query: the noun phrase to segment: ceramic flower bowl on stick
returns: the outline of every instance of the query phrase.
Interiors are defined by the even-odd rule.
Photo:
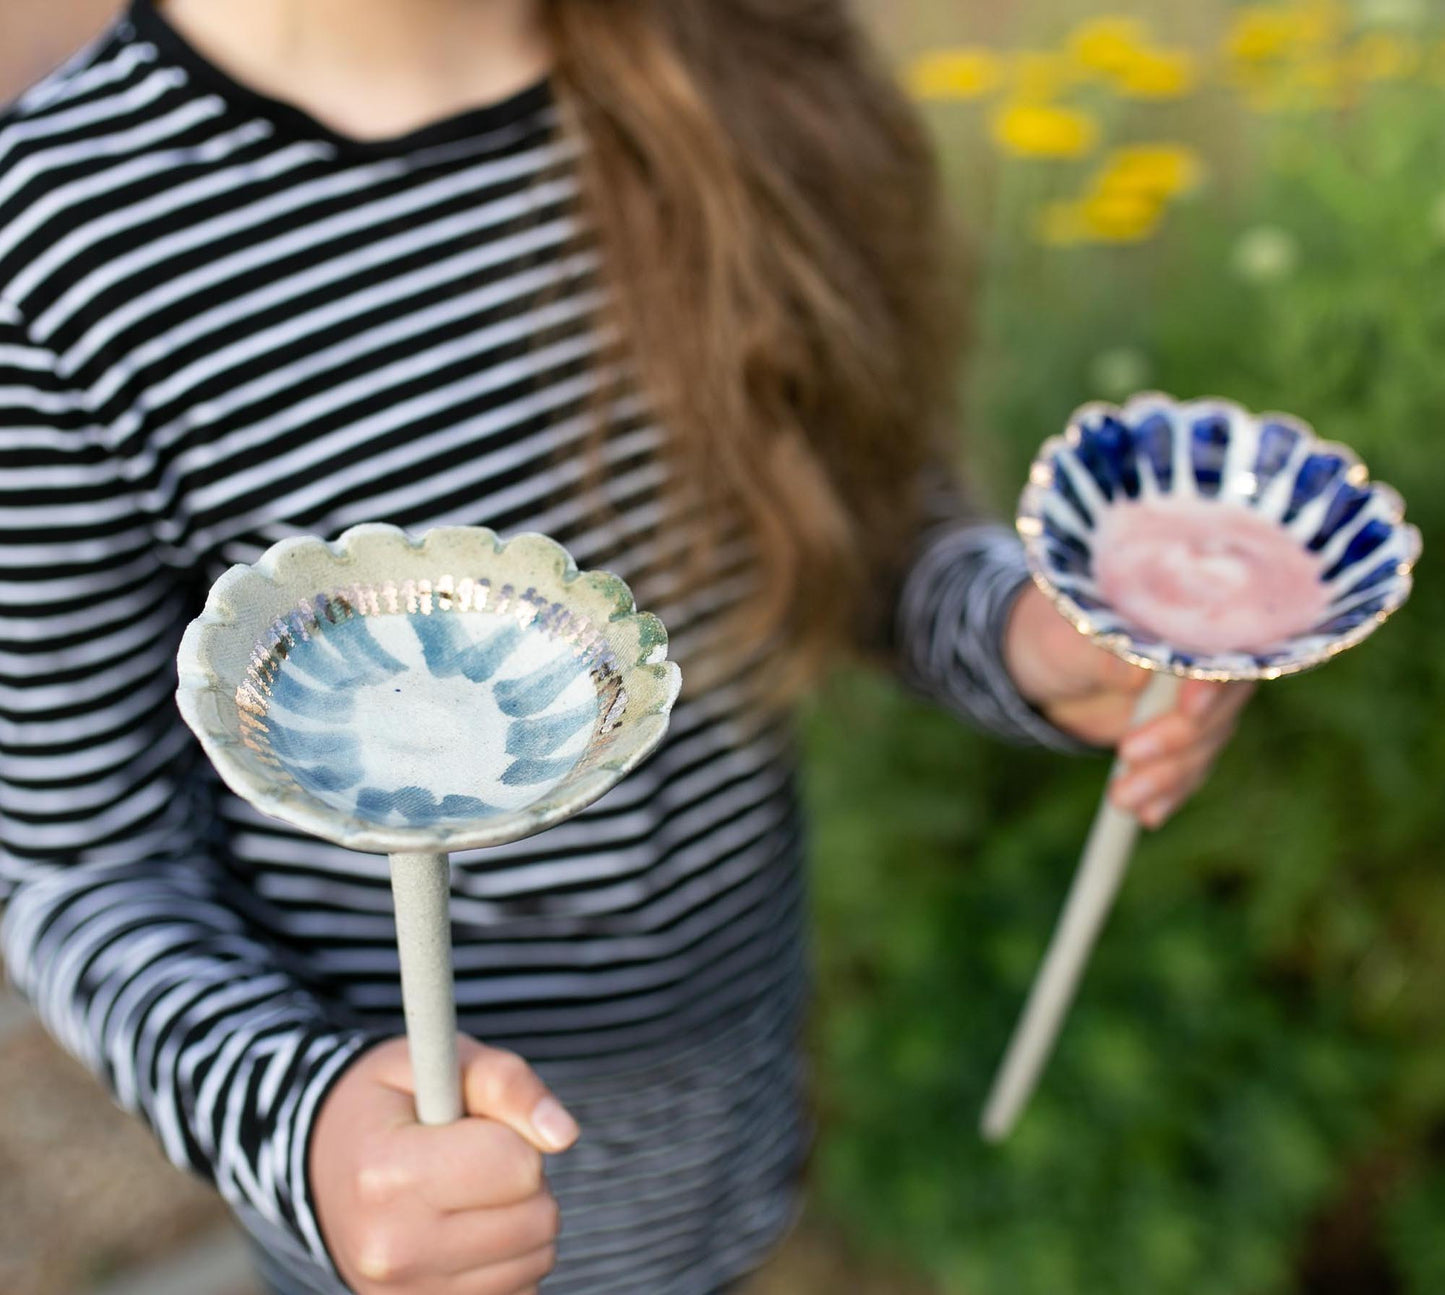
[[[659,619],[637,610],[626,584],[606,572],[580,572],[562,546],[537,533],[505,541],[483,527],[437,527],[416,540],[395,526],[365,523],[347,530],[332,544],[311,536],[282,540],[251,565],[235,565],[218,579],[180,644],[178,706],[226,783],[258,809],[344,847],[390,855],[407,1026],[422,1123],[444,1123],[461,1116],[448,914],[449,852],[519,840],[573,815],[602,795],[661,742],[681,680]]]
[[[1123,407],[1089,404],[1076,412],[1065,434],[1043,444],[1022,495],[1017,522],[1035,581],[1076,628],[1102,647],[1157,673],[1136,704],[1135,724],[1170,710],[1184,677],[1224,681],[1269,679],[1311,668],[1364,639],[1407,599],[1421,544],[1397,491],[1375,482],[1349,448],[1319,440],[1307,425],[1282,413],[1255,415],[1218,398],[1182,404],[1164,395],[1145,393]],[[1104,798],[1057,928],[986,1105],[981,1128],[990,1141],[1006,1137],[1026,1103],[1055,1040],[1088,956],[1123,877],[1137,833],[1137,820]]]

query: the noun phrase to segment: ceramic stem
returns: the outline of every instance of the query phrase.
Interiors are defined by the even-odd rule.
[[[1008,1135],[1028,1101],[1056,1039],[1092,949],[1125,874],[1140,826],[1135,815],[1112,806],[1106,794],[1095,818],[1081,860],[1055,932],[985,1106],[980,1130],[986,1140],[998,1142]],[[1183,679],[1163,672],[1155,676],[1137,701],[1131,726],[1137,726],[1173,708]],[[1120,770],[1117,760],[1110,780]]]
[[[424,1125],[446,1124],[461,1118],[463,1111],[458,1057],[449,906],[450,879],[449,858],[446,853],[390,854],[391,876],[396,915],[404,1010],[411,1061],[416,1087],[417,1118]]]

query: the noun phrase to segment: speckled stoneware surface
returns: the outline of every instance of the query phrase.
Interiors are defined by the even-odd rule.
[[[1286,414],[1254,414],[1220,398],[1181,402],[1157,392],[1136,395],[1122,408],[1096,402],[1078,409],[1065,432],[1042,445],[1021,498],[1017,522],[1035,581],[1073,623],[1102,646],[1143,667],[1208,679],[1266,679],[1310,668],[1361,641],[1403,604],[1411,591],[1411,570],[1422,550],[1419,531],[1404,521],[1404,503],[1396,490],[1370,479],[1366,468],[1348,447],[1320,440],[1308,425]],[[1303,578],[1320,581],[1320,611],[1306,627],[1246,651],[1184,651],[1123,615],[1104,595],[1095,576],[1111,512],[1142,503],[1156,503],[1183,510],[1217,509],[1222,534],[1228,530],[1233,509],[1278,529],[1306,561],[1297,564]],[[1210,554],[1183,554],[1180,561],[1207,562]]]
[[[627,585],[606,572],[580,572],[562,546],[540,534],[522,534],[504,542],[485,527],[437,527],[416,538],[389,524],[351,527],[330,544],[312,536],[282,540],[251,565],[235,565],[215,582],[202,613],[186,630],[179,651],[178,707],[228,785],[262,811],[357,851],[447,852],[517,840],[575,813],[611,787],[662,740],[681,679],[660,620],[636,609]]]

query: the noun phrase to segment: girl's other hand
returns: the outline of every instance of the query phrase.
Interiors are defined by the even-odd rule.
[[[345,1282],[360,1295],[532,1295],[554,1264],[559,1210],[544,1181],[542,1153],[562,1152],[577,1139],[577,1126],[522,1058],[461,1036],[458,1042],[467,1117],[453,1124],[429,1128],[416,1122],[410,1062],[405,1038],[394,1039],[361,1054],[331,1089],[318,1115],[312,1135],[309,1168],[316,1213],[326,1244]]]
[[[1129,723],[1138,695],[1148,683],[1151,674],[1098,647],[1072,627],[1038,588],[1030,583],[1015,603],[1005,635],[1005,664],[1021,694],[1059,728],[1093,745],[1116,746],[1125,767],[1109,786],[1111,802],[1136,814],[1144,825],[1157,828],[1201,786],[1231,734],[1254,684],[1185,680],[1174,709],[1130,732]]]

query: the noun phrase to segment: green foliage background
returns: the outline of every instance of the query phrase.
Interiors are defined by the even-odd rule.
[[[1091,1295],[1124,1291],[1226,1295],[1314,1291],[1435,1295],[1445,1288],[1445,725],[1445,579],[1436,554],[1445,526],[1445,89],[1385,85],[1352,112],[1243,122],[1206,106],[1180,106],[1172,137],[1203,131],[1215,182],[1146,247],[1047,249],[1029,240],[1027,206],[1059,183],[1046,164],[1013,162],[995,174],[979,152],[980,119],[961,107],[932,110],[956,191],[982,242],[981,344],[968,390],[978,475],[1006,515],[1034,450],[1094,389],[1100,351],[1130,347],[1159,388],[1184,396],[1226,394],[1254,408],[1287,408],[1359,450],[1376,476],[1400,487],[1426,542],[1413,602],[1372,640],[1320,671],[1264,686],[1209,787],[1162,832],[1145,841],[1040,1092],[1011,1142],[989,1149],[975,1133],[983,1097],[1050,930],[1106,773],[1102,762],[1000,747],[866,675],[839,678],[809,717],[820,992],[814,1056],[824,1134],[812,1177],[817,1208],[868,1252],[902,1258],[948,1291],[979,1295]],[[1252,283],[1231,270],[1240,232],[1262,224],[1288,231],[1300,253],[1292,274]],[[1161,139],[1158,113],[1132,137]]]

